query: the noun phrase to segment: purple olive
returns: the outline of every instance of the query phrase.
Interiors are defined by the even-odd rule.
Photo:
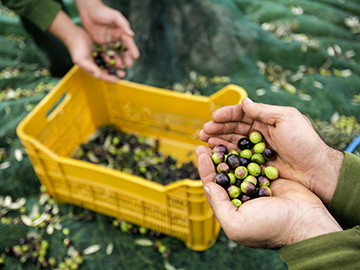
[[[230,182],[230,180],[227,174],[225,173],[217,173],[215,177],[214,181],[225,189],[229,186]]]
[[[266,186],[261,186],[258,190],[258,196],[261,197],[270,197],[272,196],[272,192],[270,188]]]
[[[270,181],[266,176],[260,175],[258,178],[258,184],[260,187],[263,186],[270,186]]]
[[[277,154],[276,153],[273,149],[269,148],[265,148],[262,154],[263,154],[264,158],[269,161],[275,160]]]
[[[217,152],[221,152],[225,154],[228,154],[228,148],[224,145],[217,145],[213,148],[212,152],[214,153]]]
[[[247,149],[251,149],[253,147],[253,143],[248,139],[250,138],[248,138],[244,137],[246,138],[241,138],[238,142],[238,148],[242,150]]]
[[[246,203],[245,202],[250,200],[254,198],[253,197],[249,195],[245,194],[241,194],[239,197],[239,199],[240,199],[242,203]]]
[[[228,173],[229,171],[229,167],[227,163],[223,162],[222,162],[218,164],[216,168],[217,172],[220,173]]]
[[[252,194],[256,192],[256,187],[252,182],[248,181],[243,181],[240,186],[240,188],[242,192],[242,193],[247,194]]]
[[[240,159],[240,166],[248,167],[246,166],[251,162],[246,158],[242,157],[238,158]]]
[[[240,163],[240,159],[239,156],[238,156],[234,154],[229,154],[231,155],[228,155],[226,159],[226,163],[228,164],[230,169],[233,170],[237,167],[241,165]]]

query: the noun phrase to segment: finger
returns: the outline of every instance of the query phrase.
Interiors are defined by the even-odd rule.
[[[240,122],[227,122],[221,123],[213,121],[211,121],[204,124],[203,129],[205,133],[210,134],[218,135],[221,134],[231,134],[233,133],[243,135],[248,135],[251,127],[251,125],[249,124],[244,123]]]
[[[84,61],[74,61],[74,63],[79,65],[80,68],[87,73],[96,78],[100,78],[99,77],[101,73],[101,71],[100,69],[94,62],[87,59],[82,60]]]
[[[104,70],[101,70],[100,75],[98,77],[99,79],[112,83],[116,83],[120,80],[119,79],[117,76],[109,74],[108,71]]]
[[[242,122],[250,124],[253,122],[252,119],[248,118],[244,112],[241,105],[237,104],[238,105],[226,106],[222,107],[214,112],[212,115],[213,120],[216,122],[222,123],[227,122]]]
[[[259,103],[255,103],[253,102],[249,99],[244,99],[242,103],[242,108],[245,113],[247,116],[255,121],[259,121],[265,124],[270,125],[274,125],[275,127],[276,123],[286,114],[287,107],[276,106]]]
[[[112,24],[117,28],[121,30],[124,34],[131,36],[134,36],[134,32],[131,29],[130,24],[126,18],[119,12],[115,12],[112,19]]]
[[[228,149],[229,150],[238,150],[237,143],[238,141],[241,137],[237,135],[230,137],[231,135],[227,136],[229,137],[213,137],[209,138],[208,143],[209,147],[213,148],[217,145],[225,145]]]
[[[124,61],[125,66],[129,67],[132,66],[133,62],[133,61],[129,53],[128,52],[124,52],[122,55],[123,63]]]
[[[235,215],[237,215],[238,208],[230,201],[227,192],[222,187],[215,183],[211,182],[204,185],[205,193],[210,206],[216,217],[221,225],[222,228],[227,229],[232,227],[231,224],[233,222]],[[232,228],[236,230],[241,228]],[[228,230],[231,232],[231,229]]]
[[[196,153],[198,160],[198,167],[199,173],[204,185],[204,183],[213,182],[215,177],[215,171],[213,163],[211,157],[211,149],[204,146],[200,146],[196,148]]]
[[[127,35],[122,35],[121,38],[121,40],[126,47],[127,49],[127,51],[133,59],[137,59],[140,55],[138,48],[135,43],[132,37],[131,37]]]

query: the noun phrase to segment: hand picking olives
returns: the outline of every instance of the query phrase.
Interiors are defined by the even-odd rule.
[[[263,136],[259,131],[254,131],[250,133],[249,137],[241,138],[237,144],[240,151],[233,150],[229,151],[226,146],[222,145],[215,146],[212,151],[212,158],[216,173],[214,181],[225,189],[229,195],[229,199],[235,206],[239,207],[244,203],[249,200],[261,197],[268,197],[272,196],[271,185],[271,181],[275,180],[280,176],[277,168],[267,165],[267,161],[275,160],[276,156],[276,152],[265,144]],[[220,170],[219,168],[225,168]]]

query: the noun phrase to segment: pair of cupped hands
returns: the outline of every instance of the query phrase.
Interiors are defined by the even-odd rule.
[[[268,105],[254,102],[247,98],[240,105],[226,106],[215,111],[212,116],[213,120],[205,124],[199,134],[201,140],[208,143],[209,147],[199,146],[196,150],[198,161],[198,167],[207,199],[215,215],[227,236],[232,240],[247,246],[267,248],[278,248],[320,235],[343,230],[327,209],[335,190],[343,160],[343,153],[327,146],[314,129],[309,119],[294,108]],[[221,143],[231,149],[237,149],[237,143],[240,138],[247,137],[253,129],[262,132],[267,144],[277,152],[277,158],[267,163],[278,168],[281,177],[271,183],[273,197],[263,197],[248,201],[243,204],[238,208],[229,200],[227,193],[223,188],[214,182],[215,172],[211,157],[211,148]]]
[[[82,27],[74,24],[69,16],[64,11],[60,11],[49,28],[49,32],[61,40],[68,50],[71,56],[73,63],[78,65],[84,71],[97,78],[114,83],[118,81],[119,77],[123,77],[126,75],[125,68],[133,65],[133,60],[139,58],[139,51],[134,41],[134,34],[128,21],[120,12],[105,5],[99,0],[74,0],[80,16]],[[92,57],[93,43],[103,45],[108,43],[112,43],[120,41],[128,49],[120,55],[115,53],[115,66],[117,69],[117,76],[109,74],[106,70],[101,70],[95,63]]]

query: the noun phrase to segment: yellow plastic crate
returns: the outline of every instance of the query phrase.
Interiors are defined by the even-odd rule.
[[[197,165],[195,151],[198,145],[203,144],[198,137],[198,133],[205,122],[210,120],[212,112],[221,106],[240,103],[247,94],[245,90],[235,85],[229,85],[209,97],[188,95],[168,90],[126,81],[111,84],[91,77],[75,66],[69,72],[58,84],[27,116],[18,126],[17,133],[27,152],[34,168],[41,182],[56,200],[76,205],[158,231],[182,240],[188,248],[199,251],[205,250],[215,243],[220,227],[205,197],[201,181],[184,179],[165,186],[136,176],[95,164],[71,158],[70,156],[79,145],[89,140],[89,136],[101,126],[110,124],[122,131],[129,132],[155,139],[159,139],[161,152],[166,155],[173,154],[182,162],[193,160]]]

